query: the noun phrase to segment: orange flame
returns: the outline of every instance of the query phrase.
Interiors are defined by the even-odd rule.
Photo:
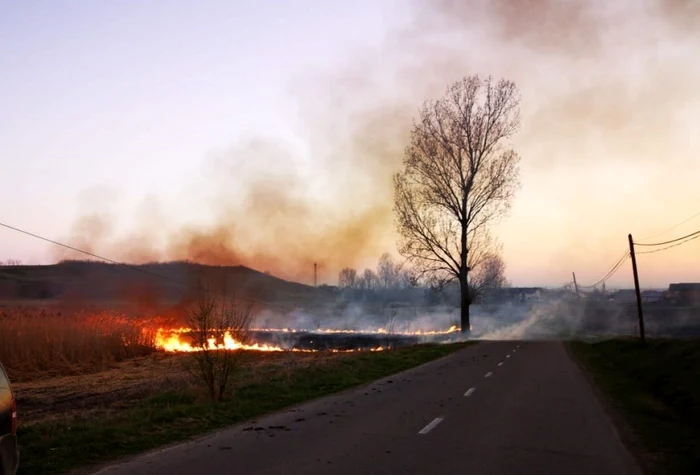
[[[317,352],[320,350],[306,349],[287,349],[277,346],[256,343],[252,344],[245,344],[235,339],[229,331],[225,331],[223,337],[223,341],[218,342],[216,337],[208,337],[206,346],[196,346],[181,339],[181,334],[192,331],[186,328],[180,328],[169,330],[161,329],[156,330],[155,339],[155,347],[167,352],[195,352],[207,350],[243,350],[273,352],[280,352],[284,351],[297,352]],[[347,350],[342,350],[338,349],[328,350],[332,353],[340,353],[362,351],[369,351],[373,352],[385,350],[387,348],[380,346],[364,350],[355,349]]]
[[[257,343],[251,344],[246,344],[235,339],[229,330],[224,332],[223,338],[220,342],[213,336],[207,339],[207,344],[202,346],[195,346],[181,338],[181,334],[193,332],[191,328],[182,327],[169,329],[159,328],[155,333],[155,347],[168,352],[194,352],[208,350],[245,350],[275,352],[289,351],[294,352],[316,352],[320,350],[306,349],[288,349],[278,346]],[[255,328],[250,331],[293,333],[307,332],[322,334],[337,334],[341,333],[354,334],[391,334],[386,328],[379,328],[375,330],[366,330],[324,329],[310,330],[270,328]],[[458,331],[458,327],[454,325],[447,330],[421,330],[406,332],[395,332],[396,335],[413,336],[429,336],[450,334]],[[349,350],[332,349],[327,352],[338,353],[364,351],[382,351],[386,349],[380,346],[366,350],[353,349]]]
[[[156,347],[167,352],[191,352],[207,350],[244,350],[267,351],[284,351],[284,349],[278,346],[262,345],[257,343],[253,344],[244,344],[234,338],[228,330],[224,333],[222,342],[218,342],[215,337],[208,338],[206,347],[202,347],[194,346],[190,343],[182,341],[180,337],[180,333],[185,333],[188,329],[180,329],[170,330],[158,329],[155,336],[155,343]]]

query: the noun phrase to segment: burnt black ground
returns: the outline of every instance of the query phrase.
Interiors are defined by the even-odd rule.
[[[250,341],[255,343],[275,345],[279,345],[288,349],[317,350],[344,350],[367,349],[379,347],[397,347],[417,344],[423,341],[438,341],[442,335],[422,339],[416,336],[395,334],[332,333],[294,332],[257,331],[253,330],[249,332]]]
[[[100,475],[153,474],[353,474],[435,473],[504,474],[636,474],[640,471],[619,440],[612,424],[578,366],[571,360],[561,342],[489,342],[470,347],[445,358],[378,381],[370,385],[308,403],[292,409],[218,432],[195,441],[145,455],[100,471]],[[426,434],[418,433],[437,418],[443,419]]]

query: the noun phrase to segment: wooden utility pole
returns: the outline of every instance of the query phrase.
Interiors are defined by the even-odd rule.
[[[317,263],[314,263],[314,287],[317,287]]]
[[[576,279],[575,272],[572,272],[573,277],[573,281],[575,289],[576,295],[580,298],[578,287]]]
[[[638,313],[639,325],[640,336],[642,343],[645,343],[645,333],[643,315],[643,311],[640,287],[639,284],[638,271],[636,261],[633,238],[630,233],[628,236],[632,264],[636,295]]]

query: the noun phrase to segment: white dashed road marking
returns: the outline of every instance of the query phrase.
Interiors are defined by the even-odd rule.
[[[419,430],[419,434],[424,435],[428,433],[438,425],[438,424],[444,420],[444,419],[440,417],[436,418],[426,426],[420,431]]]
[[[510,358],[512,356],[510,355],[506,355],[507,358]]]
[[[489,372],[485,374],[484,377],[486,378],[490,377],[493,373],[491,372]]]
[[[499,362],[498,365],[499,367],[503,365],[503,362]]]
[[[463,395],[466,397],[468,397],[472,395],[475,390],[475,388],[471,388],[467,390],[467,392]]]

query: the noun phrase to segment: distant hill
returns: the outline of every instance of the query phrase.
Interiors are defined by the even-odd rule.
[[[199,280],[208,282],[218,293],[225,289],[227,294],[242,298],[276,303],[308,301],[319,295],[320,289],[294,282],[284,280],[243,266],[209,266],[187,262],[152,263],[140,265],[122,265],[91,261],[64,261],[55,265],[32,266],[0,266],[0,300],[84,300],[97,303],[110,302],[175,303],[185,300],[192,296]]]

